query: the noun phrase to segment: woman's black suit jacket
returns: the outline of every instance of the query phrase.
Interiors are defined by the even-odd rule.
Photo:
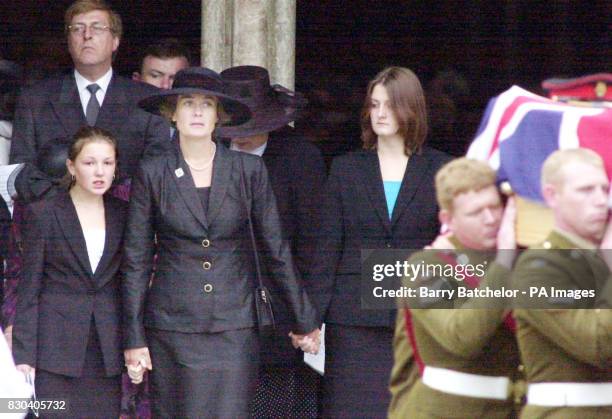
[[[361,306],[361,249],[420,249],[431,242],[439,232],[438,211],[435,194],[434,177],[437,171],[450,158],[445,154],[426,147],[421,152],[411,156],[406,169],[399,194],[390,221],[377,152],[361,150],[334,159],[327,182],[322,210],[322,219],[316,253],[306,282],[310,296],[316,303],[325,322],[353,326],[394,326],[395,314],[390,310],[364,310]]]
[[[273,193],[262,158],[232,151],[219,143],[215,155],[208,207],[205,211],[188,168],[177,146],[163,155],[144,160],[132,184],[130,207],[126,232],[123,286],[126,346],[132,348],[147,346],[143,327],[182,332],[218,332],[256,326],[254,291],[256,283],[255,268],[248,226],[245,196],[241,192],[241,159],[243,163],[247,196],[252,200],[252,217],[262,259],[275,281],[284,291],[284,296],[294,315],[296,334],[309,332],[318,326],[318,316],[299,281],[287,242],[282,239],[281,226]],[[155,235],[158,257],[154,280],[149,288]]]
[[[95,273],[92,273],[84,237],[76,210],[68,193],[63,191],[52,198],[31,204],[26,209],[23,225],[23,263],[22,275],[17,291],[17,303],[13,337],[13,352],[16,364],[27,364],[51,372],[73,377],[81,376],[86,353],[91,322],[93,316],[101,347],[107,376],[113,376],[121,373],[124,364],[121,342],[121,307],[119,270],[120,266],[124,225],[127,213],[126,203],[108,195],[104,196],[106,232],[104,251]]]

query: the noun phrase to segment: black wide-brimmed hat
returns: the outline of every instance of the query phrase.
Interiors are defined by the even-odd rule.
[[[16,88],[21,80],[22,74],[22,67],[14,62],[8,60],[0,59],[0,93],[4,93]]]
[[[168,98],[175,97],[179,95],[202,94],[217,97],[229,119],[223,125],[237,125],[245,123],[249,118],[251,114],[248,105],[228,94],[225,90],[223,81],[217,72],[204,67],[191,67],[178,71],[175,76],[172,89],[166,90],[160,90],[157,94],[149,96],[138,103],[142,109],[161,116],[160,107]]]
[[[244,102],[251,108],[252,116],[250,120],[242,125],[227,127],[221,127],[216,131],[219,136],[227,138],[240,138],[270,132],[280,128],[295,120],[298,112],[308,102],[302,95],[279,85],[270,85],[269,73],[265,68],[257,66],[237,66],[222,71],[220,74],[226,86],[226,92]]]

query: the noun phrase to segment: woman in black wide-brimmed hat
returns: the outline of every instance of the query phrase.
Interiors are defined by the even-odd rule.
[[[284,235],[289,244],[297,269],[302,276],[306,273],[315,245],[313,240],[317,233],[317,216],[320,209],[320,195],[326,170],[321,153],[314,144],[300,138],[288,124],[296,119],[306,102],[302,95],[279,85],[271,85],[268,71],[263,67],[246,65],[228,68],[220,73],[228,92],[248,104],[252,112],[251,119],[240,126],[219,127],[217,135],[231,139],[231,149],[259,155],[263,158],[276,199]],[[303,362],[303,354],[293,348],[286,338],[291,328],[291,312],[280,297],[281,292],[269,283],[269,288],[273,298],[277,326],[274,335],[261,340],[260,356],[261,364],[257,387],[251,407],[251,417],[256,419],[273,417],[292,418],[318,418],[318,396],[320,376]]]
[[[165,154],[143,161],[133,182],[126,236],[123,285],[125,322],[126,361],[131,377],[138,382],[141,368],[151,368],[151,390],[153,417],[247,417],[257,375],[259,353],[254,292],[257,281],[246,208],[250,208],[254,230],[262,259],[292,310],[294,341],[306,350],[315,351],[318,347],[318,316],[297,278],[288,246],[283,240],[274,196],[261,158],[231,151],[214,141],[213,131],[217,125],[236,125],[246,122],[250,115],[248,106],[226,94],[222,79],[213,70],[193,67],[178,72],[172,89],[144,99],[139,105],[146,110],[167,116],[176,127],[177,135],[175,146]],[[154,279],[149,285],[155,251],[158,255]]]

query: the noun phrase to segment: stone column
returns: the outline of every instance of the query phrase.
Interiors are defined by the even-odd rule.
[[[268,65],[268,50],[269,46],[268,39],[268,23],[271,19],[268,9],[273,0],[234,0],[232,66],[245,65],[255,65],[265,67]]]
[[[220,71],[231,65],[231,32],[228,34],[226,22],[229,14],[226,0],[202,0],[201,39],[201,65],[212,69],[216,71]]]
[[[273,81],[293,90],[295,82],[295,53],[296,31],[296,0],[276,0],[274,6],[274,15],[272,33],[272,39],[270,51],[269,70]]]
[[[244,65],[258,65],[268,69],[272,82],[294,89],[295,68],[295,34],[296,0],[202,0],[202,64],[217,71],[233,66]]]

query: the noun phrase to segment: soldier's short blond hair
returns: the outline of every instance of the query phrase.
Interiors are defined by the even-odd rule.
[[[558,185],[561,180],[561,169],[566,165],[572,162],[580,162],[605,170],[603,159],[599,154],[592,150],[584,148],[577,148],[573,149],[558,150],[552,153],[544,162],[541,171],[541,185],[552,184]]]
[[[435,178],[436,196],[439,207],[445,210],[452,210],[453,206],[453,199],[458,195],[471,191],[479,191],[487,187],[495,185],[496,177],[495,171],[485,162],[464,157],[453,160],[442,167],[437,173]]]

